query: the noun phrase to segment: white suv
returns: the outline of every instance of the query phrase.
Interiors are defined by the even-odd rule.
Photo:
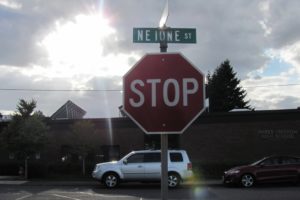
[[[101,181],[105,186],[109,188],[113,188],[117,186],[122,181],[126,182],[133,181],[140,181],[144,182],[148,181],[152,182],[161,180],[161,164],[160,162],[161,154],[160,150],[143,150],[141,151],[134,151],[130,153],[118,161],[112,162],[102,163],[96,164],[95,168],[92,174],[93,178]],[[168,186],[173,188],[179,186],[180,182],[189,178],[193,175],[192,170],[192,165],[185,150],[168,150]]]

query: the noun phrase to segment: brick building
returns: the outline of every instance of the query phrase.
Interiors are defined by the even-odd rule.
[[[237,164],[248,163],[265,156],[277,154],[294,155],[300,156],[300,109],[293,109],[289,110],[255,111],[238,112],[216,113],[205,113],[198,118],[182,135],[169,135],[169,148],[178,148],[187,150],[193,163],[197,166],[227,165],[229,166]],[[96,130],[97,135],[94,140],[97,144],[97,150],[90,157],[90,163],[91,167],[97,162],[105,161],[119,158],[133,150],[148,148],[160,148],[160,135],[145,135],[129,118],[123,117],[124,118],[100,119],[86,119],[48,120],[49,132],[49,142],[44,152],[41,152],[41,161],[45,163],[52,161],[62,162],[62,160],[68,153],[68,148],[71,144],[69,138],[71,127],[75,122],[88,120],[93,123]],[[0,164],[9,161],[8,155],[2,152]],[[0,123],[3,127],[8,123]],[[85,134],[89,137],[89,133]]]
[[[293,110],[254,111],[244,112],[212,113],[205,113],[201,116],[181,135],[169,135],[169,148],[181,148],[187,150],[191,158],[194,162],[207,163],[230,163],[245,162],[257,159],[272,154],[291,154],[300,155],[300,109]],[[145,135],[129,118],[113,118],[111,119],[89,119],[94,123],[99,135],[99,146],[103,154],[116,154],[109,151],[117,151],[120,157],[133,150],[148,148],[160,148],[160,135]],[[59,132],[68,132],[68,128],[75,120],[49,121],[52,134],[64,135]],[[110,156],[105,155],[108,160]]]

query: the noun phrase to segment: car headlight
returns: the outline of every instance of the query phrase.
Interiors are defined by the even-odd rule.
[[[224,173],[228,174],[236,174],[240,173],[240,170],[230,170]]]

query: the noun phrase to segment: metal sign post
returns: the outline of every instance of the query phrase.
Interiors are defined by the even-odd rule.
[[[168,198],[168,134],[165,134],[161,133],[161,199],[163,200],[167,200]],[[161,43],[160,41],[160,51],[163,52],[167,52],[167,48],[168,46],[166,41],[162,41]]]
[[[168,134],[165,134],[161,133],[161,199],[163,200],[167,200],[168,198]],[[169,13],[168,8],[168,0],[166,0],[166,4],[164,9],[160,20],[160,24],[159,24],[162,30],[167,30],[166,23]],[[160,41],[160,51],[163,52],[167,52],[167,47],[168,47],[166,38],[164,38],[164,39]]]
[[[167,200],[168,198],[168,134],[163,134],[162,132],[161,137],[161,176],[161,199],[163,200]]]

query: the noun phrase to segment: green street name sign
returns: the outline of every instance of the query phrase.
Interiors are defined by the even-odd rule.
[[[169,28],[165,29],[153,28],[133,28],[133,42],[136,43],[158,43],[162,42],[173,43],[196,43],[196,29],[192,28]]]

